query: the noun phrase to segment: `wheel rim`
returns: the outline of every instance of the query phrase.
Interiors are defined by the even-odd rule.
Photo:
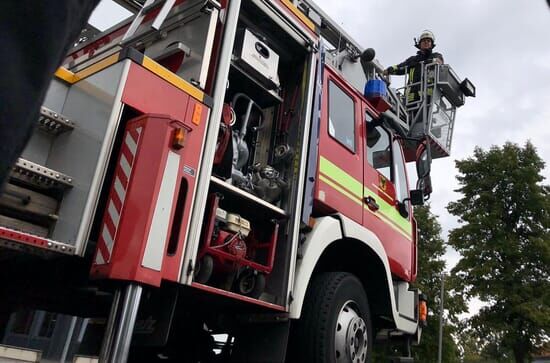
[[[335,354],[337,362],[348,362],[359,363],[366,362],[368,350],[368,333],[366,323],[359,314],[357,304],[351,300],[345,303],[339,313],[335,330]]]

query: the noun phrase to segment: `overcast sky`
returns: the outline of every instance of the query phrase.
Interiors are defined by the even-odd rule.
[[[550,41],[550,9],[545,0],[379,0],[375,1],[357,0],[334,1],[330,0],[315,0],[318,5],[345,29],[361,46],[375,48],[378,60],[385,66],[395,64],[414,54],[413,39],[424,29],[431,29],[436,37],[436,49],[461,77],[468,77],[476,86],[477,98],[467,98],[466,105],[457,111],[451,157],[435,160],[432,166],[432,180],[434,191],[431,198],[432,211],[438,216],[446,239],[448,231],[458,225],[455,217],[446,212],[448,202],[458,199],[459,195],[454,192],[458,187],[454,160],[470,157],[477,145],[487,150],[491,145],[503,145],[507,140],[522,145],[529,139],[535,146],[544,162],[550,161]],[[455,264],[459,257],[455,251],[447,251],[448,269]],[[479,309],[480,303],[475,301],[470,305],[472,314]],[[546,184],[550,175],[550,167],[544,170]]]
[[[424,29],[431,29],[436,37],[436,49],[461,77],[468,77],[476,86],[477,98],[467,98],[466,105],[457,111],[451,157],[435,160],[432,169],[433,192],[431,199],[432,210],[438,216],[446,237],[447,231],[457,226],[456,219],[448,214],[445,208],[448,203],[459,198],[453,191],[458,188],[454,160],[471,156],[476,145],[486,149],[493,145],[502,145],[508,140],[522,145],[529,139],[537,148],[540,156],[546,161],[550,160],[550,38],[550,10],[545,0],[463,0],[459,1],[425,0],[387,0],[381,1],[347,0],[338,2],[331,0],[315,0],[318,5],[347,31],[361,46],[375,48],[378,60],[385,66],[397,63],[414,54],[413,39]],[[451,253],[449,264],[454,264],[457,256]],[[550,173],[547,167],[543,174],[548,178]],[[399,81],[394,77],[394,84]]]
[[[471,156],[476,145],[486,149],[493,145],[503,145],[507,140],[523,145],[528,139],[537,147],[539,154],[547,163],[550,159],[550,42],[550,10],[545,0],[370,0],[315,0],[318,5],[337,22],[363,47],[373,47],[376,51],[378,60],[385,66],[397,63],[414,54],[413,39],[424,29],[431,29],[436,37],[437,50],[461,77],[467,77],[476,84],[477,98],[467,98],[467,103],[457,113],[451,157],[434,161],[432,168],[432,180],[434,191],[431,198],[432,211],[438,216],[443,228],[445,240],[449,230],[457,226],[456,219],[448,214],[445,208],[448,203],[460,197],[453,191],[458,187],[454,160]],[[101,5],[91,19],[102,28],[103,24],[123,15],[105,10],[105,5]],[[450,251],[447,255],[449,267],[455,264],[458,256]],[[544,175],[550,177],[549,168],[545,168]],[[394,77],[394,85],[400,80]]]

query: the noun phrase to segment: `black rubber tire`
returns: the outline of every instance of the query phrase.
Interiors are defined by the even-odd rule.
[[[345,272],[328,272],[314,276],[308,288],[303,305],[301,319],[292,322],[287,362],[301,362],[332,363],[336,362],[335,341],[335,331],[339,313],[346,302],[353,300],[358,309],[360,317],[364,320],[367,328],[368,348],[366,362],[370,362],[372,358],[372,325],[367,297],[362,284],[359,279],[352,274]]]
[[[237,293],[256,299],[259,298],[265,289],[266,283],[266,279],[264,274],[260,273],[256,273],[252,270],[244,270],[238,277],[235,283],[235,289]],[[242,288],[241,283],[243,279],[253,279],[253,285],[251,288],[245,289]]]
[[[207,282],[210,278],[213,272],[214,262],[212,256],[208,255],[204,255],[200,260],[195,270],[194,279],[195,282],[203,284]]]

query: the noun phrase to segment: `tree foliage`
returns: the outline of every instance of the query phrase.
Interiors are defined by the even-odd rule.
[[[541,173],[545,165],[529,141],[523,148],[508,142],[502,147],[493,146],[488,152],[476,147],[473,157],[455,162],[459,172],[458,178],[462,198],[448,205],[449,212],[458,217],[462,225],[450,232],[449,243],[463,256],[452,271],[456,286],[462,286],[462,296],[466,299],[476,296],[487,304],[478,314],[469,320],[469,332],[483,343],[484,352],[501,361],[512,358],[517,362],[525,362],[547,340],[550,329],[550,189],[541,184],[544,178]]]
[[[462,363],[512,363],[514,360],[509,358],[509,352],[504,353],[500,352],[497,353],[499,346],[489,339],[485,338],[483,343],[467,328],[459,333],[459,339],[462,350]],[[499,358],[495,358],[498,354]]]

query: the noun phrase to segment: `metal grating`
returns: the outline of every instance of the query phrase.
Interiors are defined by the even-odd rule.
[[[75,122],[62,115],[47,108],[42,106],[40,112],[38,123],[38,128],[51,134],[56,135],[73,130],[75,126]]]
[[[19,158],[13,167],[12,172],[12,177],[28,182],[42,186],[64,189],[73,188],[73,178],[69,176],[54,170],[32,162],[25,159]]]
[[[46,250],[63,254],[74,255],[76,251],[74,246],[64,243],[37,236],[27,233],[14,230],[4,227],[0,227],[0,246],[16,250],[30,252],[28,248],[33,248],[41,250]]]

